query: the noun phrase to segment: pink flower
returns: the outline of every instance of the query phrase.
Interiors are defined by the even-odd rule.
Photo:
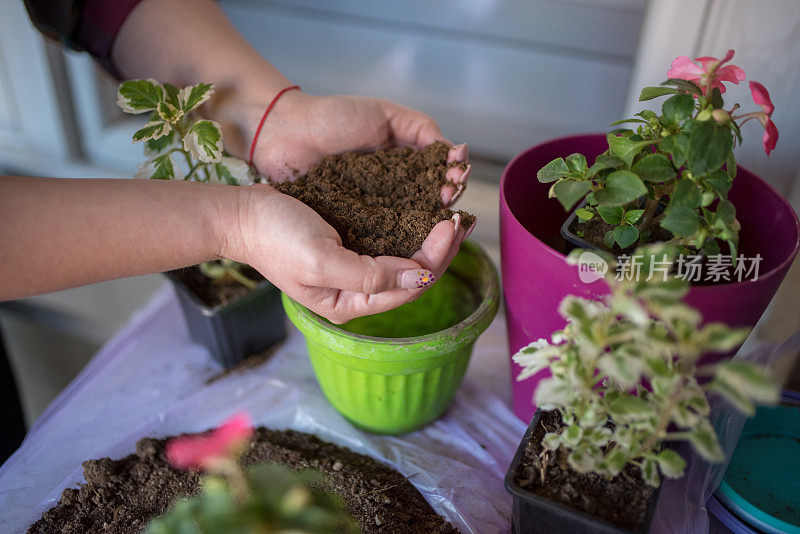
[[[206,469],[211,461],[218,458],[230,456],[236,453],[244,444],[250,440],[254,432],[250,418],[246,413],[238,413],[227,420],[218,428],[201,435],[174,438],[167,443],[165,450],[168,461],[174,467],[178,469]]]
[[[774,111],[774,106],[767,90],[760,82],[750,81],[749,85],[754,102],[762,108],[762,112],[757,112],[752,115],[761,123],[765,130],[762,141],[766,154],[769,155],[776,145],[779,135],[777,128],[771,118]]]
[[[699,66],[686,56],[680,56],[673,61],[667,74],[668,78],[676,78],[691,81],[699,85],[705,94],[709,88],[718,87],[721,93],[725,93],[726,89],[722,82],[731,82],[737,85],[746,78],[745,72],[740,67],[733,65],[722,66],[733,58],[734,50],[730,50],[722,60],[711,57],[699,57],[694,59],[703,65]]]

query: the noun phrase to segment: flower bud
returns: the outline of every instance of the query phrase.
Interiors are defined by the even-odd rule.
[[[710,119],[711,117],[711,111],[707,108],[699,112],[696,118],[697,120],[702,121],[706,121]]]
[[[722,109],[715,109],[710,113],[715,121],[720,124],[727,124],[730,120],[730,114],[726,111]]]

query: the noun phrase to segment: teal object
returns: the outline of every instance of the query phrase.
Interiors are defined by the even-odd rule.
[[[776,406],[759,408],[754,418],[747,421],[728,468],[716,495],[727,507],[744,521],[767,533],[800,534],[800,394],[784,395],[784,404]]]

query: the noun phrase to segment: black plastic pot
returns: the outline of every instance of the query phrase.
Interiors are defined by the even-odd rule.
[[[577,235],[570,229],[577,217],[576,213],[577,209],[583,208],[586,204],[585,199],[574,208],[570,213],[566,220],[561,227],[560,231],[561,235],[567,242],[572,244],[575,248],[579,248],[600,251],[605,253],[609,253],[608,251],[593,244],[585,240]]]
[[[281,291],[267,281],[261,282],[257,288],[238,300],[222,305],[212,307],[204,304],[190,288],[171,271],[163,274],[168,278],[175,288],[192,340],[208,349],[214,359],[226,368],[232,367],[247,357],[265,350],[284,339],[286,334],[286,319],[281,300]]]
[[[505,478],[505,487],[513,495],[512,531],[517,534],[573,534],[577,533],[598,534],[629,534],[633,532],[647,533],[655,512],[660,488],[655,491],[648,502],[643,527],[638,531],[627,530],[587,513],[548,499],[526,490],[519,486],[514,479],[528,444],[541,416],[541,410],[537,410],[516,452]]]

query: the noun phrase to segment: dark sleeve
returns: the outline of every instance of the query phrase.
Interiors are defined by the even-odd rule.
[[[120,76],[111,59],[111,52],[117,34],[130,13],[140,0],[23,0],[34,26],[46,36],[59,41],[71,48],[86,51],[119,80]]]

